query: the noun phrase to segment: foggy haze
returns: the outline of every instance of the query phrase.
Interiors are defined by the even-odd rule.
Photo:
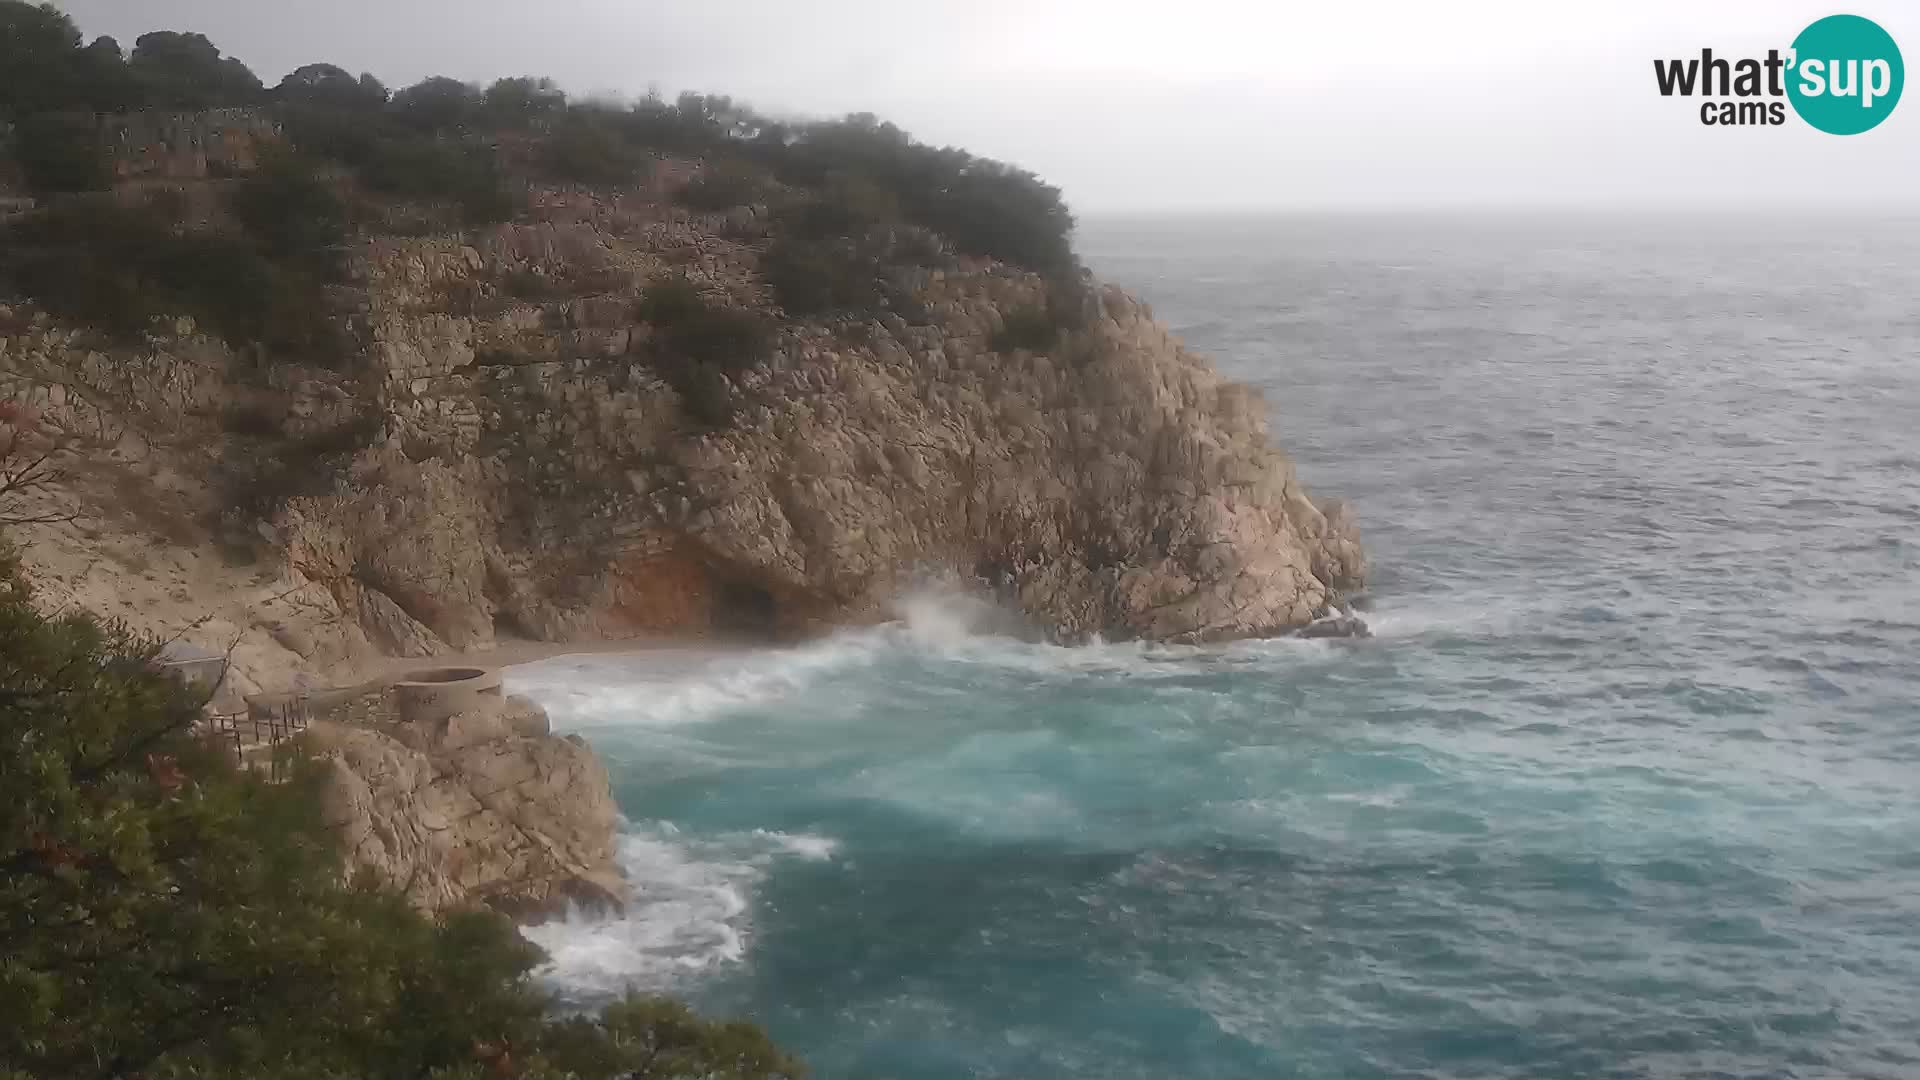
[[[915,4],[866,0],[797,3],[472,0],[65,0],[86,35],[112,34],[129,50],[138,34],[157,29],[204,32],[271,86],[295,66],[319,60],[373,73],[395,89],[436,73],[481,83],[516,74],[552,75],[575,96],[725,92],[766,112],[820,117],[870,110],[934,144],[954,144],[1031,169],[1062,188],[1076,211],[1591,205],[1899,210],[1920,208],[1920,102],[1904,103],[1875,131],[1843,138],[1820,133],[1792,118],[1784,127],[1709,128],[1698,121],[1699,99],[1660,98],[1651,72],[1654,57],[1765,55],[1832,10],[1827,4],[1773,0],[1564,4],[1501,1],[1451,5],[1405,0],[1327,4],[997,0]],[[1844,9],[1877,20],[1912,57],[1920,46],[1920,8],[1879,3]]]

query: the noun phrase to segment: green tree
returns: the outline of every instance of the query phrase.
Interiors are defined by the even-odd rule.
[[[130,71],[142,83],[148,103],[164,108],[195,110],[251,104],[264,98],[262,82],[239,60],[225,56],[204,34],[158,31],[139,36],[129,62]]]
[[[768,358],[776,341],[773,327],[757,313],[708,300],[693,282],[682,276],[669,276],[647,286],[635,313],[654,328],[650,349],[655,369],[680,396],[683,412],[696,423],[721,429],[733,422],[736,394],[730,381]]]
[[[482,98],[477,87],[448,77],[435,76],[396,92],[391,103],[395,114],[404,122],[416,129],[429,132],[456,129],[470,124],[477,117]]]
[[[478,911],[426,919],[391,892],[343,880],[337,851],[316,813],[316,764],[297,762],[290,782],[275,785],[232,767],[226,755],[193,735],[200,702],[152,667],[155,644],[78,613],[40,615],[11,553],[0,547],[0,791],[0,1063],[0,1078],[237,1080],[265,1076],[322,1080],[518,1077],[528,1080],[669,1080],[719,1077],[776,1080],[802,1072],[749,1025],[707,1023],[671,1003],[638,997],[618,1002],[597,1019],[554,1017],[528,976],[540,953],[499,917]]]
[[[566,111],[567,96],[551,78],[525,76],[497,80],[483,94],[483,104],[489,119],[494,123],[511,126],[525,126],[533,121]]]
[[[16,0],[0,0],[0,114],[25,115],[45,110],[68,107],[76,94],[73,82],[73,55],[80,47],[82,36],[72,20],[50,3],[35,5]]]
[[[387,91],[371,74],[364,74],[357,79],[346,70],[332,64],[315,63],[301,66],[287,75],[273,90],[275,100],[292,105],[316,106],[355,112],[378,110],[387,104]]]
[[[629,143],[612,116],[598,109],[587,107],[569,110],[546,140],[542,157],[547,171],[559,178],[585,184],[616,186],[632,183],[644,159],[637,148]]]
[[[38,193],[51,193],[104,190],[110,187],[113,179],[105,149],[101,146],[97,128],[91,118],[69,113],[47,112],[27,116],[18,121],[14,135],[14,153],[30,189]]]
[[[270,258],[318,264],[329,251],[346,239],[347,207],[333,186],[320,174],[320,163],[286,152],[269,152],[258,168],[228,196],[229,207]]]
[[[132,109],[145,104],[144,92],[128,65],[123,49],[113,37],[101,36],[74,55],[75,89],[75,103],[97,112],[111,112]]]

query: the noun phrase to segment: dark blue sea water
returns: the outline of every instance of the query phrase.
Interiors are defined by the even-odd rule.
[[[1348,218],[1093,223],[1080,247],[1103,276],[1135,287],[1190,344],[1266,391],[1276,434],[1316,493],[1354,502],[1374,561],[1377,639],[1355,643],[1255,642],[1215,648],[1045,647],[994,637],[963,598],[916,597],[900,623],[778,653],[561,658],[513,674],[609,760],[630,826],[624,855],[641,894],[631,918],[539,927],[554,985],[582,1002],[631,982],[759,1020],[825,1077],[1920,1077],[1920,223],[1858,221]]]

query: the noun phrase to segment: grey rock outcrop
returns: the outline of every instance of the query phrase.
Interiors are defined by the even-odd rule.
[[[570,903],[617,908],[626,900],[626,887],[612,861],[616,813],[606,769],[579,739],[547,735],[545,714],[525,699],[509,698],[503,706],[460,713],[434,725],[314,722],[307,737],[326,768],[319,798],[324,821],[335,830],[350,866],[397,888],[424,911],[479,903],[522,919],[553,913]]]
[[[168,402],[141,413],[141,428],[179,446],[230,444],[202,418],[251,409],[307,439],[365,419],[373,432],[324,492],[291,499],[262,527],[286,583],[259,652],[340,662],[485,649],[501,635],[560,641],[739,631],[793,635],[885,616],[902,585],[934,575],[992,591],[1052,637],[1206,641],[1294,632],[1332,613],[1364,584],[1365,562],[1350,512],[1311,497],[1270,437],[1259,392],[1224,379],[1121,289],[1088,285],[1084,323],[1039,351],[1004,346],[1008,317],[1047,309],[1056,285],[993,261],[945,255],[910,274],[911,314],[813,321],[780,317],[759,267],[765,237],[719,215],[692,215],[647,191],[595,192],[569,188],[537,190],[529,219],[457,235],[369,238],[354,263],[363,366],[353,376],[278,363],[250,394],[224,380],[233,359],[186,323],[149,357],[106,358],[38,322],[0,343],[0,389],[74,428],[103,425],[102,400]],[[637,300],[662,275],[684,275],[710,302],[760,311],[780,327],[769,356],[714,384],[730,421],[712,426],[666,380]]]
[[[993,351],[989,342],[1000,304],[962,281],[948,294],[946,323],[859,348],[809,341],[754,399],[763,404],[748,426],[687,445],[679,458],[703,500],[682,529],[714,558],[776,594],[804,598],[827,612],[874,609],[905,574],[932,566],[978,577],[1059,636],[1198,641],[1272,634],[1308,624],[1363,578],[1364,562],[1351,521],[1342,507],[1319,507],[1306,495],[1285,456],[1267,444],[1264,411],[1254,390],[1228,382],[1171,338],[1143,306],[1115,288],[1100,295],[1100,317],[1046,354]]]
[[[1269,435],[1258,391],[1225,380],[1119,288],[1096,288],[1087,324],[1040,353],[996,344],[1009,313],[1046,306],[1049,286],[1038,277],[978,259],[921,275],[919,319],[785,324],[772,359],[729,383],[734,423],[714,432],[687,424],[679,397],[650,370],[632,300],[661,272],[684,272],[724,303],[765,306],[753,249],[679,213],[648,221],[623,201],[557,195],[541,202],[549,220],[504,226],[469,243],[381,241],[365,266],[387,406],[387,447],[370,452],[340,495],[295,502],[281,522],[292,562],[350,602],[351,583],[370,583],[451,648],[485,645],[497,624],[531,636],[567,639],[746,628],[792,633],[882,616],[900,584],[936,572],[997,591],[1055,637],[1205,641],[1290,632],[1326,615],[1364,580],[1365,561],[1348,511],[1312,500]],[[594,290],[573,300],[515,302],[491,283],[529,274]],[[369,636],[416,643],[381,617]],[[432,310],[443,296],[465,297],[452,315]]]

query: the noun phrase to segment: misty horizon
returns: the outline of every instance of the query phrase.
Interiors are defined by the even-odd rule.
[[[1780,47],[1828,8],[1808,3],[1627,4],[1575,14],[1504,1],[1444,12],[1393,0],[1339,7],[1188,4],[1175,19],[1140,5],[1056,6],[1035,13],[1005,2],[899,10],[862,0],[769,11],[734,2],[684,7],[585,0],[545,6],[349,1],[324,9],[274,10],[240,0],[65,0],[61,6],[90,38],[107,34],[129,49],[139,34],[160,29],[202,32],[271,86],[296,66],[320,61],[371,73],[396,89],[437,74],[482,84],[515,75],[550,75],[576,99],[634,100],[689,90],[729,95],[769,115],[823,118],[870,111],[933,145],[955,145],[1035,171],[1084,216],[1363,210],[1451,211],[1471,208],[1896,212],[1919,210],[1920,141],[1911,104],[1865,135],[1830,137],[1801,124],[1732,130],[1701,126],[1689,102],[1659,96],[1652,61],[1711,48],[1729,54]],[[1903,42],[1920,40],[1917,13],[1858,8]]]

